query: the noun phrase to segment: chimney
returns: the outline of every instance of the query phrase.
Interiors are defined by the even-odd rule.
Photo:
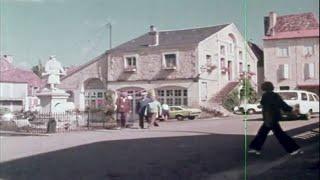
[[[277,14],[275,12],[271,12],[269,13],[269,17],[268,26],[267,35],[272,36],[276,35],[275,34],[275,27],[277,19]]]
[[[159,45],[159,34],[156,29],[152,24],[150,27],[149,35],[150,37],[150,42],[149,46],[155,46]]]

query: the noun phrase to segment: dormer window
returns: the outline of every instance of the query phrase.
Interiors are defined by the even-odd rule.
[[[163,65],[164,69],[168,69],[175,70],[177,67],[177,63],[178,65],[177,61],[178,59],[177,55],[178,57],[177,53],[165,53],[167,54],[163,54]]]
[[[130,72],[135,72],[137,68],[137,56],[125,56],[124,58],[125,62],[124,63],[124,67],[125,71]]]

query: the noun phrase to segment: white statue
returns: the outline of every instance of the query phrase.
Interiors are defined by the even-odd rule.
[[[49,76],[47,82],[47,84],[50,84],[50,89],[52,90],[56,90],[57,88],[56,89],[55,85],[60,84],[60,75],[66,75],[66,73],[62,66],[60,62],[56,60],[55,56],[50,56],[49,59],[45,65],[45,73],[42,73],[42,76],[46,76],[47,75]]]

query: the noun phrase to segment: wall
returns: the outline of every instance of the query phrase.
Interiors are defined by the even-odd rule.
[[[83,65],[83,68],[81,68],[74,73],[64,78],[62,78],[61,83],[58,87],[67,91],[72,91],[74,95],[74,102],[77,108],[81,109],[79,110],[84,110],[84,83],[89,80],[94,78],[98,78],[99,79],[103,82],[105,87],[107,86],[107,55],[103,54],[94,59],[86,65]]]
[[[24,100],[26,96],[27,98],[28,84],[26,83],[10,83],[0,82],[0,99],[17,99]]]
[[[264,40],[264,55],[265,63],[264,67],[265,75],[266,80],[273,82],[276,88],[278,88],[281,86],[290,86],[291,89],[295,89],[297,86],[297,84],[304,85],[319,84],[319,43],[318,38],[299,38],[295,39],[291,39],[271,40]],[[315,78],[306,80],[304,76],[304,63],[311,63],[311,62],[315,63]],[[284,80],[279,79],[277,72],[279,72],[279,64],[289,64],[289,78]],[[289,57],[278,57],[276,51],[279,44],[289,44]],[[303,47],[309,44],[314,44],[315,55],[306,58],[303,54]]]
[[[173,49],[152,49],[142,50],[138,52],[124,53],[110,54],[108,64],[109,70],[108,77],[109,81],[125,81],[148,80],[158,80],[188,78],[194,78],[197,74],[195,51],[195,46],[186,46],[181,48]],[[163,69],[162,64],[162,54],[169,52],[178,52],[178,62],[176,70],[169,70]],[[137,72],[124,72],[124,55],[137,55]]]
[[[217,33],[209,37],[200,43],[198,47],[199,65],[199,72],[201,71],[200,68],[202,66],[206,66],[206,55],[211,55],[214,64],[217,68],[210,72],[205,71],[201,73],[200,78],[201,82],[207,82],[208,86],[208,100],[212,97],[231,81],[239,81],[239,64],[240,60],[243,64],[244,68],[246,64],[250,64],[251,68],[251,71],[256,73],[256,75],[252,76],[252,81],[255,86],[257,85],[257,59],[252,51],[247,44],[245,47],[245,42],[243,37],[234,24],[231,24],[223,29]],[[232,78],[229,82],[227,73],[221,73],[220,59],[225,57],[225,62],[227,65],[228,60],[232,60]],[[227,48],[228,43],[232,42],[232,40],[228,34],[232,34],[236,41],[234,51],[231,55],[226,48],[226,56],[220,54],[220,45],[223,45]],[[243,56],[241,61],[238,52],[242,51]]]

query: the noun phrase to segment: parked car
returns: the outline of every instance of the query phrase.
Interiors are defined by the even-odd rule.
[[[286,103],[294,108],[294,110],[298,112],[298,117],[296,118],[310,119],[312,113],[319,113],[319,96],[314,93],[306,91],[300,90],[282,90],[278,91],[274,91],[279,94]],[[291,116],[289,117],[295,116],[295,115],[291,113],[287,113],[283,112],[284,117],[285,116]]]
[[[261,113],[262,111],[262,105],[261,107],[260,102],[256,102],[258,103],[254,103],[242,104],[238,106],[235,106],[233,110],[234,110],[234,113],[251,114]]]
[[[191,120],[192,120],[199,116],[201,112],[201,110],[200,109],[184,107],[180,106],[171,106],[169,107],[170,109],[169,114],[169,118],[176,118],[178,120],[185,120],[183,119],[187,118]]]
[[[10,109],[4,107],[0,107],[0,120],[5,121],[9,121],[13,119],[14,119],[14,115],[10,110]]]

